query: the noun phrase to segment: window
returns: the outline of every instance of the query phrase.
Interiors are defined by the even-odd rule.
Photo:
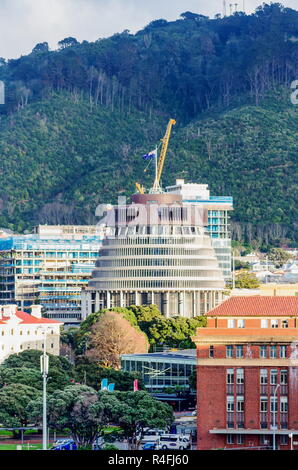
[[[280,348],[280,358],[286,358],[286,345],[281,345]]]
[[[227,322],[228,328],[235,328],[235,319],[228,319],[228,324]]]
[[[273,319],[275,320],[271,320],[271,328],[278,328],[278,323],[279,325],[278,320],[279,319]]]
[[[277,346],[275,345],[271,345],[270,348],[270,358],[277,358]]]
[[[238,435],[237,436],[237,444],[240,445],[244,444],[244,435],[240,434]]]
[[[260,358],[266,358],[267,356],[267,346],[263,346],[265,345],[261,346],[260,347]]]
[[[227,444],[233,444],[234,442],[234,436],[231,434],[227,434]]]
[[[245,328],[245,320],[243,319],[238,319],[237,322],[237,327],[240,328]]]
[[[232,369],[227,369],[227,384],[234,384],[234,370]]]
[[[280,435],[280,445],[287,445],[288,443],[288,435],[284,434],[285,435]]]
[[[228,396],[227,399],[227,412],[234,412],[234,397],[232,396]]]
[[[268,328],[268,319],[261,319],[261,328]]]
[[[288,401],[287,397],[281,397],[280,400],[280,409],[281,413],[287,413],[288,411]]]
[[[260,404],[260,410],[262,413],[266,413],[268,410],[268,401],[267,397],[261,397]]]
[[[237,396],[237,412],[244,412],[244,396]]]
[[[237,345],[236,348],[236,357],[238,358],[242,358],[244,357],[243,346],[241,345]]]
[[[283,328],[288,328],[288,320],[282,320],[282,325],[281,323],[282,327]]]
[[[266,369],[261,369],[260,372],[260,381],[261,385],[267,385],[268,381],[268,370]]]
[[[237,369],[236,374],[236,383],[239,384],[243,384],[244,382],[244,369]]]
[[[228,345],[227,347],[226,345],[226,357],[229,358],[233,358],[233,347],[232,345]]]
[[[288,374],[287,370],[281,370],[280,377],[280,381],[281,385],[287,385],[288,381],[287,379],[288,375]]]
[[[277,397],[270,397],[270,410],[272,413],[276,413],[278,410],[278,406]]]
[[[209,349],[209,356],[210,358],[214,358],[214,346],[210,346]]]
[[[270,384],[273,385],[277,385],[277,374],[278,374],[277,370],[273,369],[270,372]]]

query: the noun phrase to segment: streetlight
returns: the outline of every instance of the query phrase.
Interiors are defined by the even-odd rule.
[[[291,444],[291,450],[293,450],[293,433],[292,433],[290,434],[289,435],[289,436]]]
[[[275,433],[276,429],[276,420],[275,407],[275,403],[276,395],[277,391],[280,386],[280,384],[277,384],[274,391],[273,398],[274,405],[273,418],[273,426],[272,424],[273,432],[273,450],[276,450],[276,437]],[[276,414],[278,409],[278,404],[277,407]]]
[[[44,335],[44,342],[43,353],[40,357],[40,368],[43,379],[43,431],[42,448],[43,450],[47,450],[47,394],[46,389],[47,383],[47,379],[49,367],[49,357],[46,353],[46,340],[47,330],[42,328],[41,328]]]

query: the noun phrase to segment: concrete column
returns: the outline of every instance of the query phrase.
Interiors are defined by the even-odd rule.
[[[163,297],[162,301],[163,305],[163,313],[166,318],[169,318],[170,314],[169,313],[169,292],[165,292],[164,294],[163,292]]]
[[[178,312],[179,316],[183,316],[184,314],[183,296],[183,293],[182,292],[178,292]]]
[[[120,291],[120,307],[124,307],[124,298],[123,291]]]
[[[207,312],[207,292],[204,292],[204,298],[203,296],[204,300],[204,314],[208,313]]]
[[[154,304],[154,297],[155,295],[153,291],[151,294],[151,304]]]
[[[193,313],[192,311],[193,317],[197,316],[197,292],[195,291],[194,290],[192,294],[193,306]]]
[[[187,317],[189,314],[189,312],[187,308],[186,297],[186,291],[183,291],[183,317]]]
[[[136,306],[140,306],[141,305],[141,301],[140,298],[141,294],[140,293],[136,291],[135,294],[135,304]]]
[[[96,291],[95,298],[95,312],[98,312],[100,309],[100,295],[98,291]]]
[[[111,308],[111,295],[110,291],[107,291],[106,294],[106,308],[109,309]]]

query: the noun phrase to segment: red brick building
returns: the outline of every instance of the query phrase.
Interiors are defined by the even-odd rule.
[[[228,448],[262,448],[275,447],[279,449],[298,449],[298,297],[256,297],[233,297],[209,312],[207,328],[199,328],[194,339],[197,346],[197,380],[198,450],[204,450]]]

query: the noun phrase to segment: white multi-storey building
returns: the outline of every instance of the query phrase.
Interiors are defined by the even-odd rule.
[[[12,354],[21,352],[28,349],[33,350],[43,350],[46,343],[46,351],[54,355],[59,355],[60,349],[60,328],[63,324],[57,321],[44,318],[41,315],[41,306],[35,304],[31,308],[31,315],[27,313],[20,311],[16,305],[5,305],[0,307],[0,363]]]

